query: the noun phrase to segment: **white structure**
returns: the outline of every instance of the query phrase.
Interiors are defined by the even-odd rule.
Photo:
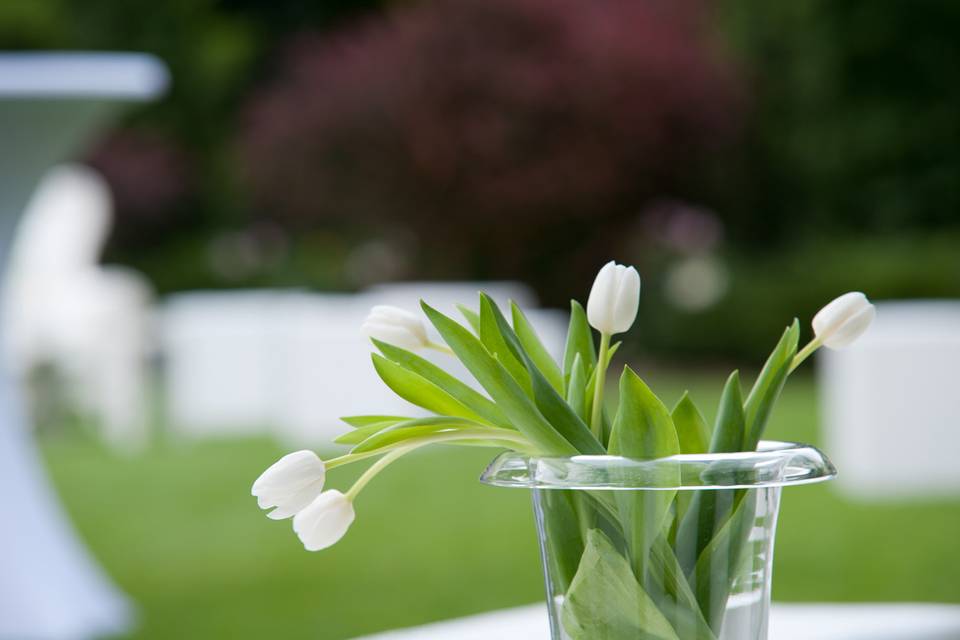
[[[40,365],[51,365],[74,396],[69,400],[98,419],[107,440],[119,449],[141,448],[147,437],[146,387],[151,289],[143,276],[124,268],[99,266],[98,262],[111,225],[112,204],[107,185],[93,170],[78,166],[61,166],[48,173],[29,203],[13,244],[5,296],[7,350],[11,356],[12,373],[19,378],[24,389],[31,372]]]
[[[226,435],[272,431],[285,440],[319,446],[346,429],[339,417],[367,413],[423,415],[424,411],[396,397],[379,379],[368,357],[373,348],[359,330],[364,318],[374,304],[392,304],[417,312],[419,297],[458,317],[455,301],[473,302],[481,287],[504,305],[509,297],[531,302],[534,295],[522,285],[510,283],[412,283],[379,286],[361,294],[318,294],[296,291],[194,292],[170,297],[159,318],[167,405],[167,423],[185,435]],[[532,310],[528,313],[545,343],[556,355],[562,351],[567,319],[563,312]],[[431,352],[420,354],[459,376],[469,376],[450,356]]]
[[[839,471],[838,487],[857,497],[881,499],[915,497],[957,496],[960,492],[960,467],[956,460],[960,445],[960,301],[914,301],[878,303],[876,320],[866,334],[843,351],[822,350],[819,359],[820,388],[828,450]]]
[[[512,300],[525,309],[534,308],[538,303],[535,295],[530,288],[518,282],[504,281],[474,282],[413,281],[407,282],[386,283],[372,286],[366,292],[379,304],[396,306],[419,312],[421,298],[439,311],[459,319],[463,318],[455,305],[462,304],[477,311],[479,303],[479,292],[484,290],[506,313],[508,301]]]
[[[15,380],[8,374],[5,358],[0,358],[0,484],[4,489],[4,514],[0,528],[0,638],[7,640],[78,640],[123,632],[130,627],[131,612],[128,603],[93,562],[75,536],[44,476],[24,415]],[[94,134],[121,111],[125,103],[149,100],[164,90],[167,79],[164,66],[151,57],[133,54],[0,54],[0,271],[6,272],[14,230],[38,181],[51,166],[78,152]]]
[[[774,603],[771,610],[769,636],[772,640],[955,640],[960,637],[960,607],[954,605],[898,603],[874,604],[792,604]],[[368,636],[361,640],[535,640],[550,640],[545,605],[535,605],[508,609]]]

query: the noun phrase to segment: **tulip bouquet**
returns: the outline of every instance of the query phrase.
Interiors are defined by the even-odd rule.
[[[335,440],[353,447],[348,454],[323,461],[310,451],[297,451],[281,458],[257,479],[251,491],[273,519],[293,518],[293,528],[308,551],[330,547],[346,533],[355,517],[354,503],[364,487],[393,461],[421,447],[437,444],[508,449],[530,457],[572,459],[578,456],[610,456],[647,461],[682,455],[755,451],[788,375],[819,347],[840,348],[852,342],[872,321],[875,309],[861,292],[846,293],[823,308],[813,319],[814,339],[799,349],[799,322],[787,327],[745,398],[736,370],[727,378],[712,431],[688,393],[670,410],[629,366],[622,369],[617,403],[605,399],[607,370],[620,344],[611,338],[628,330],[636,320],[641,284],[637,270],[610,262],[599,271],[585,309],[573,300],[563,362],[554,361],[521,309],[511,304],[508,317],[482,292],[477,309],[460,306],[465,322],[460,323],[422,302],[422,310],[444,342],[432,343],[419,316],[393,307],[375,307],[363,327],[379,353],[372,353],[373,365],[385,384],[400,397],[435,414],[428,417],[365,415],[342,418],[353,430]],[[644,492],[574,491],[547,517],[546,530],[560,548],[550,570],[560,577],[564,634],[574,640],[643,638],[716,640],[741,548],[746,544],[756,507],[746,491],[663,491]],[[366,460],[375,460],[346,492],[323,488],[327,470]],[[460,361],[486,394],[414,352],[423,349],[438,350]]]

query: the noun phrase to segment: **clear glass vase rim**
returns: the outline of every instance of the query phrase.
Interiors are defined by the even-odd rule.
[[[832,479],[838,472],[824,453],[813,446],[801,443],[763,440],[759,444],[756,451],[727,453],[685,454],[646,460],[607,455],[579,455],[567,457],[537,457],[510,451],[500,455],[491,462],[481,476],[481,482],[493,486],[534,489],[601,490],[697,490],[778,487],[816,483]]]

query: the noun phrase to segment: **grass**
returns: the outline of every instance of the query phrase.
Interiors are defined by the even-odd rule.
[[[161,442],[137,457],[119,457],[79,434],[44,438],[43,449],[52,477],[76,526],[113,578],[139,605],[140,625],[133,638],[348,638],[370,632],[536,601],[543,597],[538,555],[528,496],[523,492],[481,486],[476,477],[492,456],[489,451],[448,449],[418,452],[396,463],[374,481],[357,502],[358,519],[348,536],[334,548],[314,555],[303,551],[287,522],[268,521],[248,493],[253,478],[286,450],[266,438],[194,443]],[[848,502],[828,484],[786,490],[784,496],[777,544],[774,597],[781,600],[814,601],[914,600],[960,602],[960,554],[955,553],[960,527],[960,502],[861,505]],[[768,437],[818,442],[815,396],[811,379],[792,379],[776,411]],[[722,375],[687,374],[683,379],[707,415],[718,398]],[[678,374],[653,373],[648,380],[668,403],[682,392]],[[332,484],[345,488],[356,471],[335,472]]]

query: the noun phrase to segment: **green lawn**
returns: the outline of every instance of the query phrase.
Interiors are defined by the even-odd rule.
[[[162,442],[140,457],[120,458],[83,436],[47,436],[42,445],[52,476],[77,527],[113,577],[138,602],[141,624],[135,638],[346,638],[369,632],[536,601],[543,595],[529,498],[524,492],[481,486],[476,479],[491,455],[490,451],[434,450],[410,455],[379,476],[357,501],[357,521],[345,540],[330,550],[312,554],[302,550],[288,523],[265,519],[248,490],[255,477],[286,450],[266,439],[189,443]],[[844,501],[828,484],[786,490],[777,542],[774,597],[783,600],[922,600],[960,602],[960,502],[863,506]],[[816,403],[810,379],[792,379],[774,417],[768,437],[817,442]],[[710,415],[724,375],[690,374],[685,378],[699,404]],[[683,389],[676,374],[653,374],[647,381],[671,404]],[[334,474],[332,485],[343,487],[356,474],[347,470]]]

